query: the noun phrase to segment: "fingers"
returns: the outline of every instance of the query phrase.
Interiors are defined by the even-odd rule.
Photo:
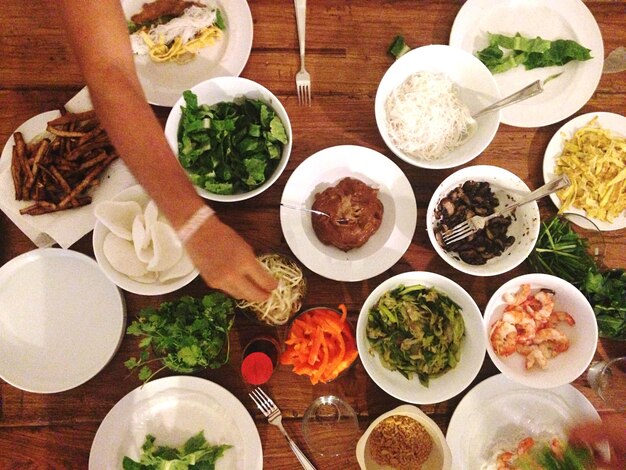
[[[602,464],[607,466],[603,468],[614,469],[626,469],[626,421],[618,415],[609,415],[604,418],[603,422],[588,422],[575,426],[570,432],[569,438],[572,443],[584,445],[595,451],[605,443],[608,443],[610,447],[610,463],[604,457],[604,452],[595,452],[597,458],[600,458]]]
[[[205,224],[189,242],[187,246],[188,251],[200,273],[209,286],[223,291],[235,298],[256,302],[266,300],[277,286],[277,282],[274,278],[257,260],[252,249],[237,233],[214,216]]]

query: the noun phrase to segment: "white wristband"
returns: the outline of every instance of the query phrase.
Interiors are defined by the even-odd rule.
[[[182,244],[185,245],[189,240],[214,213],[214,211],[208,206],[204,205],[196,211],[176,232]]]

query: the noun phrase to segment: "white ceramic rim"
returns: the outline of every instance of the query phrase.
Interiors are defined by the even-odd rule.
[[[540,230],[540,212],[536,202],[529,203],[517,209],[513,224],[521,223],[525,223],[525,226],[516,231],[516,241],[501,256],[488,260],[485,265],[471,265],[456,258],[441,247],[435,238],[434,229],[434,213],[438,202],[453,189],[467,180],[486,181],[492,184],[498,181],[500,185],[508,184],[507,188],[519,195],[530,193],[528,186],[515,174],[505,169],[496,166],[484,165],[477,165],[464,168],[447,177],[437,188],[431,198],[428,206],[426,220],[428,237],[434,249],[444,261],[459,271],[476,276],[495,276],[509,271],[520,265],[532,252]],[[500,209],[511,202],[499,196]],[[503,192],[502,188],[498,192]]]
[[[384,75],[377,89],[375,100],[375,117],[379,132],[389,149],[399,158],[412,165],[423,168],[436,169],[452,168],[468,162],[479,156],[493,140],[500,123],[500,112],[496,111],[477,118],[479,128],[474,135],[463,144],[441,159],[433,160],[421,160],[408,156],[395,145],[388,136],[386,120],[385,103],[390,93],[404,82],[409,75],[421,71],[442,73],[459,86],[460,97],[472,113],[476,112],[499,99],[501,95],[493,75],[477,58],[467,52],[444,45],[428,45],[411,50],[394,62]]]
[[[192,87],[191,91],[197,95],[198,103],[211,105],[223,101],[231,101],[236,98],[244,96],[250,99],[259,99],[271,107],[282,121],[288,138],[288,143],[284,146],[280,162],[272,175],[260,186],[248,192],[229,195],[221,195],[210,192],[202,188],[195,187],[199,195],[206,199],[219,202],[233,202],[242,201],[253,197],[265,191],[280,177],[287,165],[291,153],[293,142],[293,135],[290,120],[284,107],[278,98],[269,90],[259,83],[240,77],[216,77],[200,83]],[[185,105],[185,98],[181,95],[172,108],[168,116],[165,127],[165,136],[174,154],[178,157],[178,128],[182,113],[181,106]]]
[[[467,388],[478,374],[484,361],[486,344],[481,313],[473,298],[458,284],[442,275],[426,272],[415,271],[400,274],[389,278],[374,289],[367,298],[360,311],[356,329],[357,346],[362,363],[370,378],[382,389],[390,395],[403,401],[416,404],[431,404],[443,402],[457,395]],[[455,368],[450,370],[441,376],[430,380],[428,388],[423,386],[416,375],[409,381],[397,371],[389,371],[381,363],[377,353],[369,354],[369,342],[366,336],[366,328],[369,311],[384,293],[401,285],[409,286],[417,284],[434,287],[447,295],[461,307],[465,328],[460,361]]]
[[[576,131],[583,127],[596,116],[598,119],[598,123],[602,128],[610,131],[616,135],[626,139],[626,117],[619,114],[607,112],[596,112],[594,113],[587,113],[576,117],[566,123],[556,132],[549,142],[544,154],[543,165],[543,176],[545,183],[556,176],[554,172],[556,165],[556,161],[562,152],[564,142],[572,137]],[[598,229],[602,231],[620,230],[626,227],[626,210],[611,223],[594,218],[589,217],[584,210],[572,206],[567,209],[566,213],[575,213],[584,216],[585,218],[573,218],[573,222],[585,229],[592,230]],[[549,197],[559,210],[562,205],[556,193],[552,193]],[[595,226],[590,223],[586,223],[585,217],[592,221]]]

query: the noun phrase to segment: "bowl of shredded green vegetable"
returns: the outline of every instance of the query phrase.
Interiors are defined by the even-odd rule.
[[[377,385],[391,395],[406,402],[417,404],[428,404],[442,402],[462,392],[477,375],[483,363],[486,350],[486,341],[482,332],[482,316],[475,302],[465,290],[453,281],[438,274],[426,272],[408,272],[393,277],[380,284],[367,298],[360,311],[356,331],[359,356],[368,374]]]
[[[241,77],[218,77],[200,83],[185,91],[173,107],[168,117],[165,128],[165,138],[200,195],[209,200],[227,202],[241,201],[255,196],[266,190],[279,178],[286,166],[290,156],[292,145],[292,132],[289,118],[284,107],[273,93],[258,83]]]

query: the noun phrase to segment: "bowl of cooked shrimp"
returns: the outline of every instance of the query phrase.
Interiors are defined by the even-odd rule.
[[[572,382],[585,372],[595,353],[598,337],[598,330],[594,311],[584,295],[572,284],[558,277],[545,274],[528,274],[513,279],[502,285],[493,295],[487,305],[484,314],[484,322],[488,354],[498,369],[510,379],[530,387],[539,388],[551,388]]]

